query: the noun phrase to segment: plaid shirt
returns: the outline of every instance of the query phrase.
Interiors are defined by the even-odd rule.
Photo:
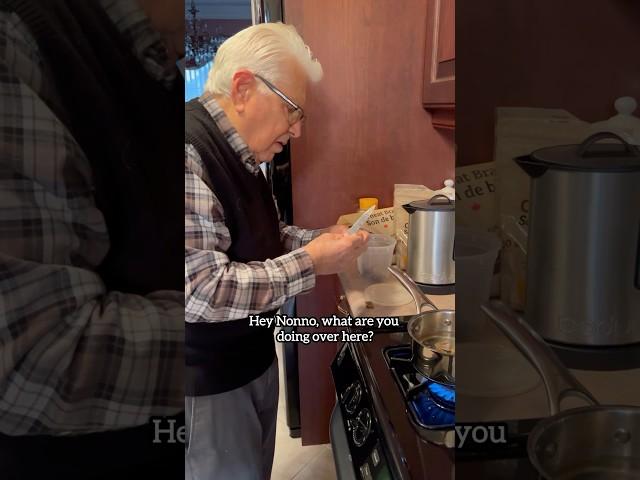
[[[238,319],[278,308],[289,298],[315,287],[315,275],[312,261],[308,253],[301,247],[319,234],[320,230],[306,230],[280,222],[280,235],[288,254],[263,262],[235,263],[225,253],[231,245],[231,237],[225,221],[223,208],[213,191],[208,186],[208,175],[199,154],[191,144],[185,144],[185,318],[187,322],[217,322]],[[197,100],[202,103],[248,171],[257,176],[262,174],[254,156],[226,116],[222,109],[211,95],[205,94]]]
[[[150,416],[174,415],[183,410],[184,395],[183,382],[184,302],[183,291],[160,291],[144,296],[108,291],[95,271],[110,247],[105,221],[92,196],[91,165],[63,123],[40,98],[45,88],[51,89],[36,42],[22,21],[14,14],[0,13],[0,208],[0,432],[11,435],[34,434],[70,434],[117,429],[147,423]],[[177,78],[175,65],[168,64],[164,46],[135,0],[100,0],[102,7],[127,40],[150,76],[168,86]]]

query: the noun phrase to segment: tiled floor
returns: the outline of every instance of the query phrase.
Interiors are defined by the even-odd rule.
[[[330,444],[302,447],[300,438],[294,439],[289,436],[289,430],[286,424],[286,417],[284,387],[283,383],[284,371],[282,364],[283,355],[280,349],[280,344],[276,343],[279,349],[278,353],[280,364],[280,396],[274,461],[271,480],[336,480],[336,475],[331,448]]]

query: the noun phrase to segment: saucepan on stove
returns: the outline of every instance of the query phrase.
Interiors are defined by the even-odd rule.
[[[409,276],[395,266],[390,266],[389,270],[411,294],[417,306],[418,314],[412,317],[407,324],[407,330],[412,339],[412,362],[417,371],[433,381],[449,385],[455,385],[455,310],[439,310],[423,293]],[[429,307],[431,311],[423,311]]]
[[[628,406],[604,406],[599,404],[593,396],[564,366],[536,332],[523,320],[515,315],[501,302],[492,302],[483,306],[483,310],[529,360],[538,371],[544,382],[552,416],[538,423],[529,435],[528,444],[529,460],[544,479],[612,479],[620,480],[640,478],[640,407]],[[561,402],[571,396],[576,396],[587,402],[588,406],[561,410]]]

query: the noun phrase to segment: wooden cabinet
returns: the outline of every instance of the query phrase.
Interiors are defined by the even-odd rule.
[[[455,127],[455,0],[430,0],[428,4],[425,55],[424,84],[423,102],[425,107],[432,115],[432,122],[435,127],[451,129]]]

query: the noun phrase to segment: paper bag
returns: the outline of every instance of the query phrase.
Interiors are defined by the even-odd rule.
[[[456,224],[478,230],[497,231],[499,223],[498,204],[496,189],[496,173],[495,162],[484,163],[465,166],[456,168]]]
[[[385,208],[374,210],[362,228],[370,233],[385,234],[394,236],[394,209],[391,207]],[[361,216],[362,212],[357,212],[340,216],[337,222],[338,225],[344,225],[351,226]]]

